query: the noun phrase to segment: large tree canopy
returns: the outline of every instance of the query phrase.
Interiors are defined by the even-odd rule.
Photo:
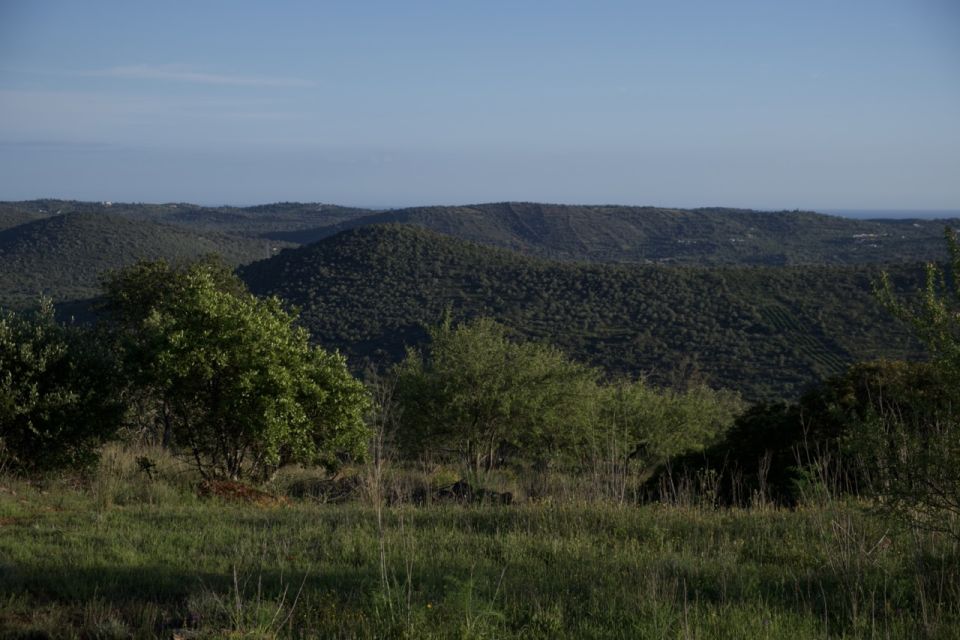
[[[342,357],[310,345],[307,332],[295,325],[296,315],[286,312],[276,298],[260,299],[246,292],[241,283],[221,265],[207,262],[177,269],[161,262],[143,263],[114,275],[107,283],[107,307],[115,321],[114,328],[125,355],[125,364],[161,425],[167,443],[191,458],[205,476],[264,476],[281,464],[292,462],[332,464],[343,457],[362,456],[367,434],[362,418],[368,402],[362,384],[351,376]]]

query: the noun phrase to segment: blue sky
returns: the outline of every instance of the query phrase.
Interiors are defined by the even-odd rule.
[[[381,207],[510,200],[688,206],[715,205],[765,208],[960,209],[960,3],[954,0],[658,1],[523,1],[259,2],[231,1],[175,2],[0,0],[0,200],[51,196],[98,200],[248,204],[293,199]]]

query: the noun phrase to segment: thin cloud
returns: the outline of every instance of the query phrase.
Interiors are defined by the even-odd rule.
[[[312,81],[299,78],[264,76],[251,76],[216,74],[201,72],[178,66],[129,65],[114,67],[107,69],[86,72],[82,75],[101,77],[121,78],[139,80],[157,80],[212,85],[258,87],[312,87],[316,84]]]
[[[101,151],[116,149],[117,145],[101,142],[96,142],[68,139],[6,139],[0,138],[0,150],[9,149],[15,150],[20,149],[58,150]]]

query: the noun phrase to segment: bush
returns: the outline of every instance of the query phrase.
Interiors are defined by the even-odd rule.
[[[115,434],[120,425],[123,412],[114,364],[89,330],[62,326],[55,321],[52,305],[45,300],[36,312],[26,315],[0,314],[0,447],[9,467],[18,472],[32,473],[59,469],[88,467],[96,462],[99,446]]]
[[[509,339],[505,328],[489,319],[479,319],[455,327],[448,321],[431,330],[431,343],[425,352],[411,350],[396,371],[401,450],[408,457],[432,456],[460,460],[478,474],[491,469],[508,457],[544,465],[562,456],[572,454],[589,439],[589,429],[594,425],[597,406],[597,371],[569,360],[561,351],[547,345],[515,342]]]
[[[922,526],[947,532],[960,539],[960,412],[955,395],[960,379],[960,246],[955,232],[948,228],[945,232],[950,258],[946,270],[935,264],[927,264],[925,286],[912,301],[899,299],[894,294],[890,279],[885,273],[877,289],[880,300],[899,318],[911,324],[931,355],[932,376],[937,382],[919,387],[914,392],[916,411],[905,413],[894,407],[886,408],[866,422],[862,431],[866,456],[876,477],[874,487],[884,506]]]
[[[740,415],[722,440],[702,452],[685,455],[672,460],[670,472],[691,475],[713,472],[718,474],[717,499],[726,504],[748,505],[757,497],[782,505],[794,505],[810,495],[811,490],[825,491],[834,496],[867,491],[876,475],[876,452],[873,448],[880,434],[877,419],[885,415],[898,415],[910,421],[923,420],[931,403],[944,399],[947,389],[929,364],[894,361],[875,361],[851,365],[846,371],[825,381],[794,403],[772,403],[755,405]]]
[[[264,478],[281,465],[294,462],[334,466],[343,459],[363,457],[368,433],[362,420],[369,401],[361,383],[351,376],[342,357],[310,345],[306,331],[296,325],[296,315],[286,312],[277,299],[259,299],[245,291],[241,283],[220,264],[200,263],[176,269],[162,263],[144,263],[114,275],[107,284],[108,302],[117,343],[124,354],[125,368],[136,382],[147,413],[160,422],[165,441],[192,461],[205,478],[226,477],[235,480],[245,476]]]
[[[619,448],[619,458],[636,462],[640,467],[648,469],[661,464],[671,457],[687,451],[700,450],[719,439],[730,426],[742,407],[739,396],[734,393],[714,390],[702,385],[694,386],[684,391],[651,388],[642,381],[617,383],[604,388],[601,415],[603,440]]]

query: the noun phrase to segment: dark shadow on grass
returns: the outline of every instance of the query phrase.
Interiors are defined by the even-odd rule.
[[[236,592],[233,573],[195,572],[161,566],[149,566],[138,568],[47,568],[13,567],[8,565],[0,579],[0,597],[26,594],[37,601],[70,604],[96,599],[119,606],[134,602],[148,602],[170,604],[182,604],[189,596],[205,592],[231,595]],[[353,570],[331,571],[315,574],[302,571],[281,571],[269,568],[237,567],[237,578],[241,595],[254,595],[259,584],[265,597],[279,596],[286,589],[298,590],[302,583],[305,590],[332,591],[354,596],[368,591],[379,579],[372,567]]]
[[[934,596],[937,583],[960,580],[960,566],[942,575],[931,574],[918,578],[929,582],[921,595],[917,587],[918,575],[908,568],[893,574],[871,569],[860,575],[846,575],[822,565],[788,581],[776,567],[735,569],[724,567],[692,568],[679,562],[651,560],[651,565],[636,573],[620,572],[602,562],[592,568],[584,566],[583,558],[565,558],[549,554],[537,559],[529,558],[510,567],[510,573],[521,580],[513,589],[537,593],[546,599],[564,599],[567,613],[574,618],[596,616],[598,612],[629,611],[638,593],[649,592],[653,581],[659,585],[655,591],[679,612],[694,604],[706,604],[722,611],[727,607],[760,606],[823,622],[830,635],[862,634],[864,624],[873,624],[879,629],[908,626],[922,629],[929,611],[938,610],[947,620],[956,621],[960,616],[960,603],[950,600],[955,591],[949,591],[938,601]],[[565,576],[564,582],[554,584],[552,594],[542,583],[534,584],[536,577],[546,574]],[[591,595],[603,594],[604,601],[600,607]]]

